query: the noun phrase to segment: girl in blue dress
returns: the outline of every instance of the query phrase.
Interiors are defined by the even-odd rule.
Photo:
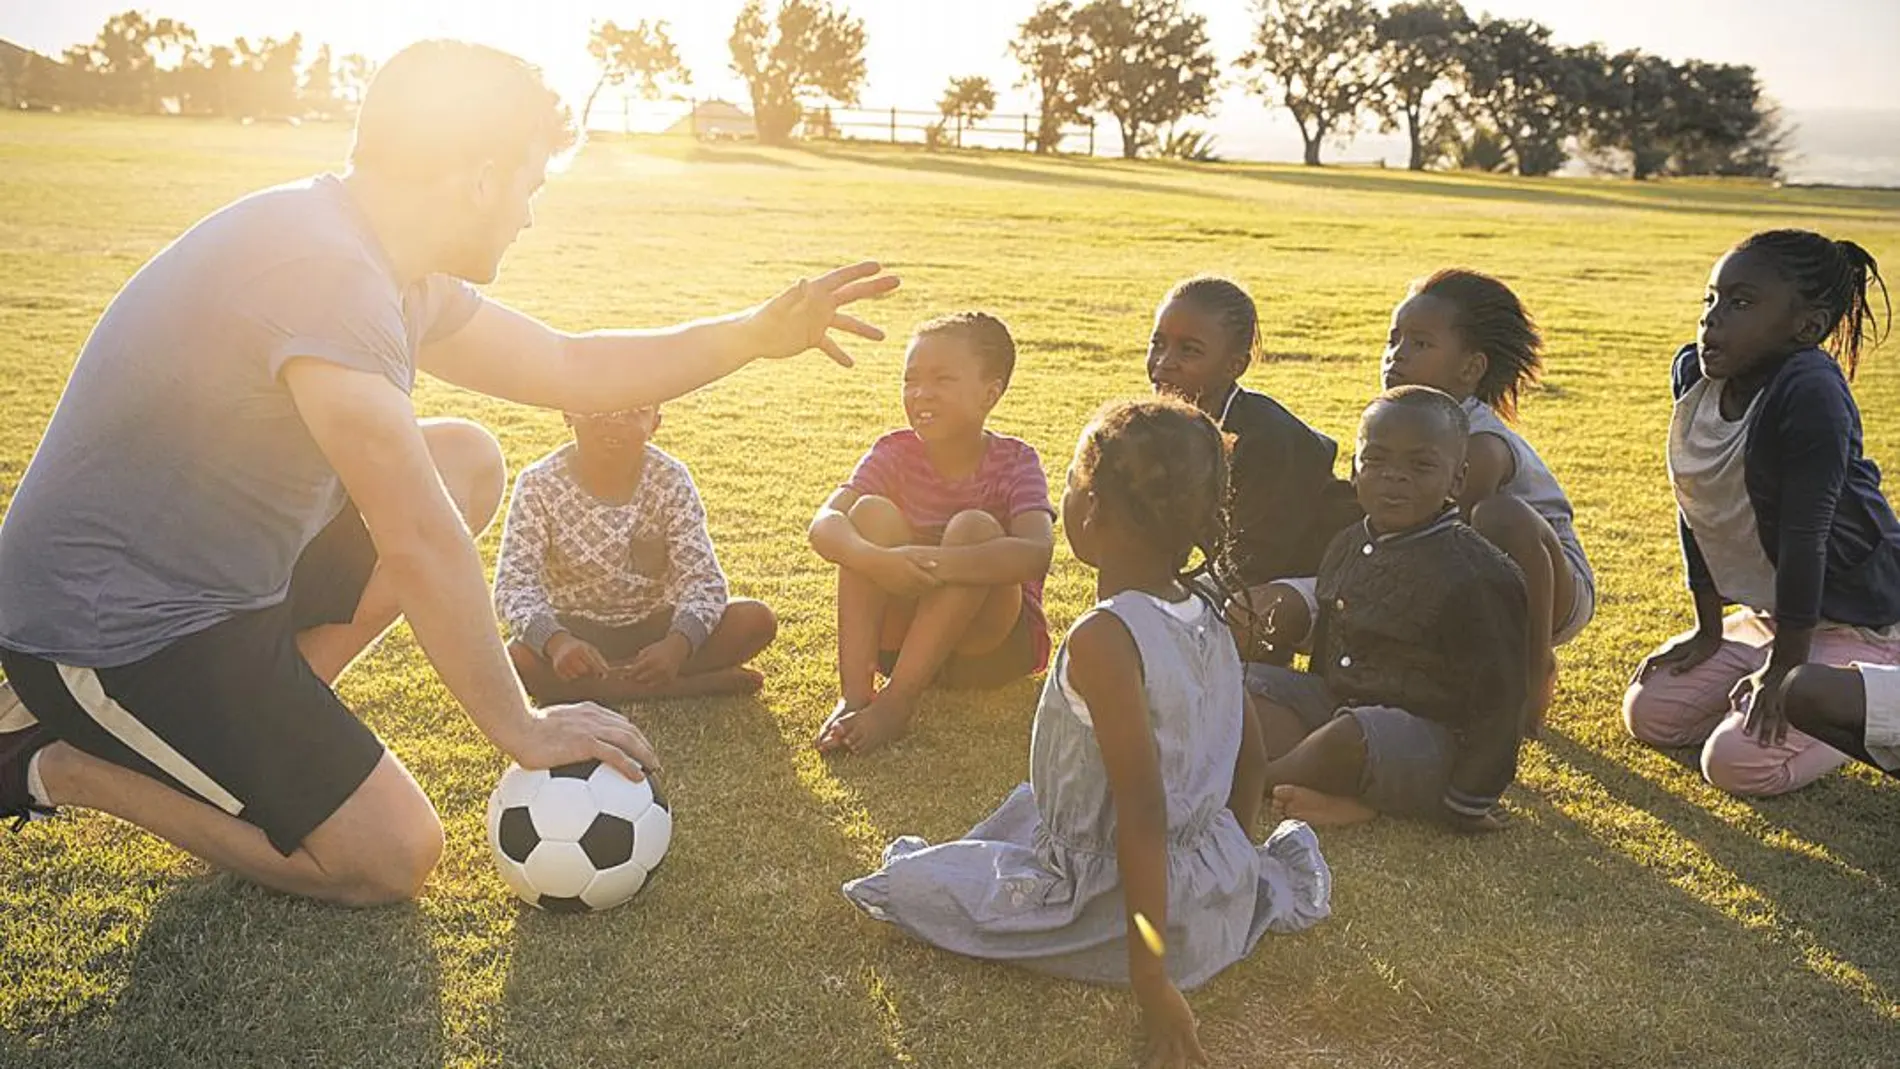
[[[868,914],[945,949],[1076,979],[1132,985],[1148,1036],[1150,1064],[1177,1065],[1200,1055],[1192,1012],[1182,995],[1248,954],[1264,933],[1303,931],[1329,914],[1330,874],[1308,826],[1287,821],[1261,846],[1248,837],[1263,795],[1266,753],[1246,701],[1238,652],[1218,610],[1193,591],[1183,574],[1194,550],[1218,558],[1228,471],[1222,437],[1208,417],[1180,401],[1153,399],[1111,405],[1082,432],[1062,505],[1065,532],[1077,558],[1097,571],[1098,603],[1071,628],[1045,684],[1032,733],[1029,780],[961,840],[932,846],[913,836],[892,841],[877,872],[845,884],[844,894]]]

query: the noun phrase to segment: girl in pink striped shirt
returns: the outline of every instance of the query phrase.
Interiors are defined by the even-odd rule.
[[[985,421],[1007,388],[1015,360],[1014,343],[1004,323],[985,313],[967,312],[928,321],[916,330],[906,357],[902,400],[909,427],[880,437],[818,511],[808,531],[814,550],[838,568],[838,662],[841,698],[815,739],[820,750],[866,752],[903,734],[925,687],[992,688],[1044,669],[1051,648],[1041,594],[1053,551],[1053,510],[1038,453],[1024,441],[985,430]]]

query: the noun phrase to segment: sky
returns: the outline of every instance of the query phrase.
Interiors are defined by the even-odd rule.
[[[0,37],[51,54],[91,37],[108,16],[129,6],[186,22],[210,43],[303,32],[307,43],[329,42],[337,53],[359,52],[378,60],[410,41],[429,36],[459,36],[507,48],[545,67],[556,86],[578,102],[594,81],[584,42],[595,20],[665,19],[694,78],[693,95],[744,101],[744,87],[730,71],[726,39],[742,0],[297,0],[0,0]],[[1666,57],[1752,64],[1771,95],[1791,111],[1900,108],[1900,78],[1891,73],[1900,39],[1900,0],[1646,0],[1466,0],[1470,10],[1543,21],[1561,44],[1599,42],[1613,50],[1634,46]],[[1036,6],[1036,0],[841,0],[866,22],[868,79],[862,102],[870,108],[931,108],[952,75],[987,75],[999,90],[999,112],[1030,110],[1034,102],[1013,84],[1019,72],[1004,50],[1016,27]],[[1267,139],[1279,144],[1292,135],[1289,121],[1236,86],[1229,86],[1209,127],[1227,142]],[[1185,0],[1189,8],[1207,16],[1216,51],[1228,63],[1248,47],[1254,7],[1251,0]]]

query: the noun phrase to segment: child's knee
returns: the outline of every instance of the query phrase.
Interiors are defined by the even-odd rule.
[[[1523,566],[1524,558],[1544,554],[1547,543],[1555,543],[1556,539],[1547,522],[1522,500],[1501,492],[1481,501],[1471,511],[1470,522],[1472,527]]]
[[[1706,738],[1706,725],[1713,715],[1688,701],[1680,686],[1670,687],[1672,680],[1663,676],[1664,668],[1649,680],[1631,684],[1625,692],[1622,705],[1622,717],[1625,728],[1634,739],[1655,746],[1680,746],[1696,744]]]
[[[887,498],[876,495],[865,495],[856,501],[846,515],[861,536],[877,545],[892,546],[907,544],[911,538],[911,528],[898,506]]]
[[[1785,751],[1764,747],[1743,732],[1740,719],[1736,718],[1718,727],[1703,746],[1700,762],[1704,777],[1710,784],[1730,794],[1757,797],[1783,794],[1795,787]]]
[[[1000,522],[988,512],[972,509],[955,514],[946,526],[942,541],[943,546],[972,545],[1004,537],[1007,533]]]
[[[772,609],[763,602],[749,599],[736,599],[729,603],[721,620],[722,626],[733,626],[747,641],[747,645],[762,649],[776,639],[778,622]]]

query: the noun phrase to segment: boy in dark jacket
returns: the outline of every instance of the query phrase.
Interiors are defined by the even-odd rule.
[[[1316,824],[1350,823],[1383,814],[1438,817],[1465,831],[1501,828],[1500,796],[1515,776],[1525,682],[1526,595],[1522,576],[1511,560],[1459,519],[1454,500],[1464,469],[1468,423],[1458,403],[1439,390],[1403,386],[1378,397],[1363,415],[1355,461],[1355,489],[1367,520],[1338,534],[1322,562],[1308,610],[1314,622],[1309,673],[1265,664],[1250,666],[1248,676],[1271,754],[1269,781],[1274,806],[1282,815]],[[1274,644],[1291,646],[1299,636],[1282,634],[1269,622]]]

